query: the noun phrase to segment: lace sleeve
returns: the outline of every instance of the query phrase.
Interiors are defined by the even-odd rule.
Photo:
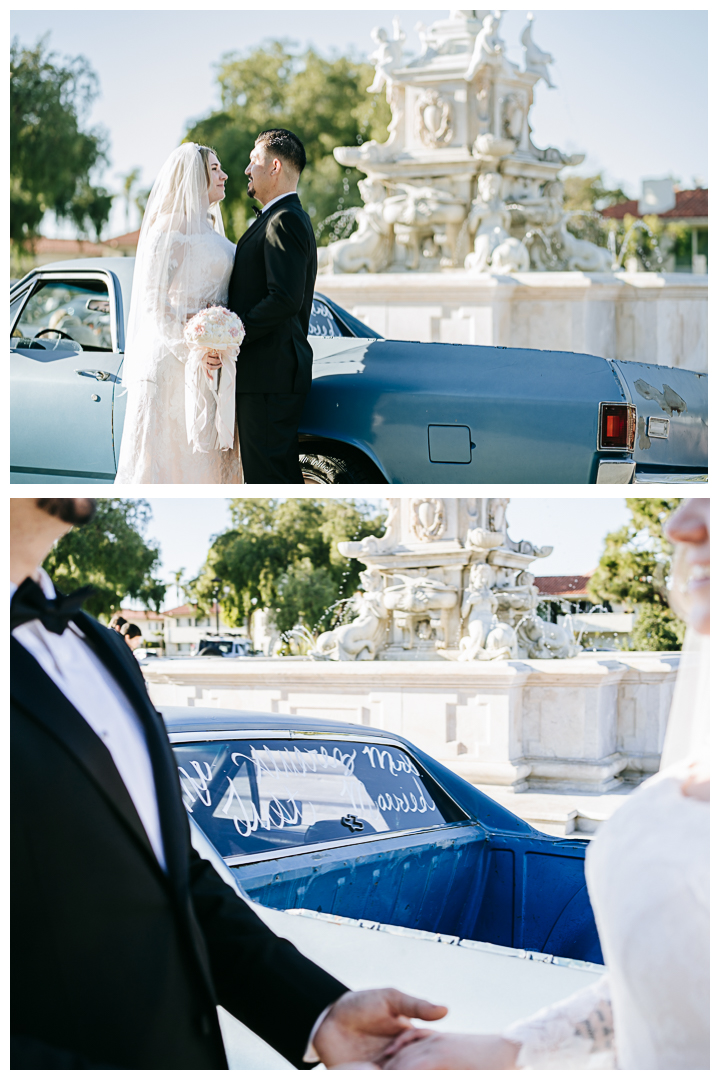
[[[517,1060],[517,1067],[528,1069],[617,1069],[612,1008],[608,977],[604,978],[569,997],[539,1011],[528,1018],[514,1023],[502,1032],[504,1037],[521,1045]]]

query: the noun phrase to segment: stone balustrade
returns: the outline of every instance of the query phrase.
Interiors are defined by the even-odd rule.
[[[658,767],[680,653],[624,653],[584,654],[568,660],[517,660],[476,662],[386,661],[314,663],[303,659],[229,660],[211,658],[151,660],[142,669],[156,707],[175,705],[263,711],[283,716],[306,716],[370,726],[402,734],[474,784],[502,785],[516,793],[524,790],[602,793],[617,787],[624,779],[653,773]]]
[[[385,337],[420,341],[573,351],[622,360],[678,367],[700,372],[708,372],[708,277],[703,275],[638,273],[529,272],[503,276],[475,275],[461,271],[428,274],[327,274],[318,279],[321,291]]]

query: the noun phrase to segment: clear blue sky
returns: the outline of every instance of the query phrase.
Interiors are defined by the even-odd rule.
[[[29,45],[48,32],[50,45],[61,54],[85,54],[98,74],[102,93],[91,114],[90,123],[104,125],[110,136],[111,163],[103,180],[111,190],[119,190],[119,175],[138,165],[143,171],[143,183],[150,184],[163,160],[182,138],[187,124],[218,106],[214,66],[224,52],[246,50],[271,37],[285,37],[302,47],[311,44],[324,53],[354,51],[363,56],[373,49],[369,31],[377,23],[389,27],[392,16],[399,13],[410,50],[417,50],[416,22],[447,17],[447,11],[404,9],[402,4],[391,4],[384,10],[236,10],[205,11],[59,10],[11,11],[11,33]],[[539,84],[531,117],[536,143],[588,154],[580,173],[605,170],[607,180],[623,183],[631,195],[637,195],[641,178],[674,175],[687,187],[695,175],[707,178],[707,12],[695,10],[535,10],[535,40],[557,60],[552,69],[556,91]],[[528,8],[504,11],[501,32],[513,61],[523,60],[519,37]],[[126,219],[119,199],[107,234],[124,232]]]
[[[508,511],[511,537],[516,540],[527,539],[540,546],[548,544],[555,547],[552,555],[533,564],[532,571],[537,575],[570,574],[583,573],[595,567],[602,552],[604,535],[630,520],[624,499],[612,498],[586,498],[580,507],[578,498],[555,499],[512,499]],[[184,567],[187,577],[195,577],[207,554],[211,537],[229,526],[228,500],[213,498],[158,498],[149,500],[154,515],[147,536],[160,544],[162,559],[161,578],[169,582],[174,571]],[[166,599],[169,604],[175,604],[174,589],[170,589]]]

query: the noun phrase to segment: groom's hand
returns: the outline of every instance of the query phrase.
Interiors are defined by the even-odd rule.
[[[397,1036],[412,1026],[411,1017],[428,1021],[440,1019],[447,1013],[447,1008],[405,994],[393,989],[347,992],[334,1004],[320,1026],[314,1038],[314,1047],[322,1062],[329,1068],[348,1062],[374,1062],[383,1057],[386,1050]]]
[[[222,366],[222,362],[217,352],[208,351],[203,358],[202,363],[208,377],[211,381],[215,372],[215,371]]]

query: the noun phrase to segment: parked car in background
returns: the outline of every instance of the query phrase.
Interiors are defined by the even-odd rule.
[[[219,656],[225,658],[238,658],[252,655],[252,642],[246,638],[233,638],[207,635],[198,642],[191,645],[190,656]]]
[[[300,424],[301,465],[308,484],[386,483],[569,483],[694,482],[707,479],[707,376],[695,372],[567,352],[386,340],[326,297],[316,293],[309,333],[314,355],[313,382]],[[50,264],[34,269],[11,288],[11,481],[24,483],[114,482],[126,402],[122,368],[134,259],[119,257]]]
[[[161,710],[177,762],[186,811],[249,898],[269,908],[336,915],[594,963],[603,961],[584,876],[585,840],[544,835],[398,735],[358,725],[291,716],[189,707]]]

